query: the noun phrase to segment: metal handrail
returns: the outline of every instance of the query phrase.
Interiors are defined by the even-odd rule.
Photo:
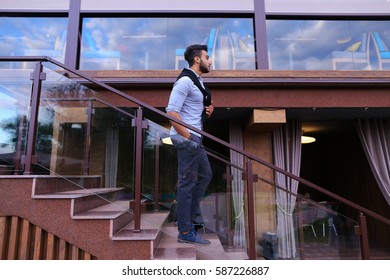
[[[146,103],[134,97],[128,95],[117,89],[102,82],[97,79],[88,76],[80,71],[68,68],[63,64],[47,56],[37,57],[0,57],[0,61],[47,61],[59,66],[67,71],[110,91],[136,104],[141,107],[149,110],[155,113],[190,129],[226,147],[243,155],[248,158],[285,175],[305,185],[323,193],[334,199],[378,220],[390,225],[390,219],[385,218],[366,208],[350,201],[321,187],[272,164],[245,151],[208,133],[185,123]]]
[[[177,123],[202,135],[202,136],[214,141],[244,156],[248,159],[247,164],[247,171],[248,191],[252,192],[252,194],[248,196],[253,198],[253,175],[250,171],[252,170],[252,161],[259,163],[303,184],[324,194],[348,206],[357,210],[359,214],[359,219],[364,214],[380,221],[390,226],[390,220],[364,207],[346,199],[323,188],[272,164],[245,151],[206,132],[191,126],[142,101],[126,94],[119,90],[102,82],[97,79],[88,76],[80,71],[69,68],[63,64],[47,56],[21,57],[6,57],[0,56],[0,61],[19,61],[42,62],[49,62],[62,68],[69,72],[105,89],[120,96],[125,99],[134,103],[139,106],[134,124],[138,128],[143,128],[144,124],[143,125],[142,109],[147,109],[169,120]],[[254,221],[250,221],[248,225],[253,227]],[[250,254],[250,258],[255,258],[252,251]],[[254,212],[253,204],[251,209],[249,211]],[[360,232],[364,232],[368,229],[364,228]],[[136,215],[140,209],[135,209]],[[142,135],[138,134],[138,141]],[[256,246],[251,241],[251,246]],[[39,75],[35,78],[39,81]],[[139,150],[135,154],[140,154]],[[138,131],[142,131],[142,129],[137,129]],[[141,173],[139,169],[137,173]],[[35,89],[38,90],[39,86]]]

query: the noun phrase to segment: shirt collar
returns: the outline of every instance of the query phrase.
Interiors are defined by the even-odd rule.
[[[195,74],[199,80],[203,82],[203,78],[199,75],[192,69],[190,68],[185,68],[193,72],[194,74],[195,72]]]

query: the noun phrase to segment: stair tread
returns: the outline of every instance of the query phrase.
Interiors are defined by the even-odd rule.
[[[134,231],[134,229],[124,229],[119,232],[112,237],[112,240],[154,240],[157,238],[159,231],[158,229],[143,229],[139,232]]]
[[[157,212],[150,212],[142,213],[141,216],[141,228],[144,229],[161,229],[167,218],[169,214],[169,211],[161,211]],[[124,230],[129,229],[134,229],[134,222],[136,221],[132,221],[128,226],[124,228]]]
[[[242,251],[230,252],[225,250],[221,243],[217,234],[213,233],[200,233],[202,238],[210,240],[211,244],[209,245],[197,245],[193,244],[181,243],[177,242],[177,234],[178,236],[177,228],[171,224],[170,226],[165,226],[161,229],[164,234],[160,242],[155,256],[159,259],[174,259],[179,258],[179,254],[183,251],[188,254],[192,251],[196,252],[196,259],[201,260],[242,260],[247,258],[246,252]],[[178,255],[177,256],[173,253],[177,250]]]
[[[156,240],[161,228],[169,214],[169,211],[158,211],[160,212],[142,213],[141,218],[141,232],[134,232],[134,221],[132,221],[125,227],[111,238],[114,240]]]
[[[76,214],[72,216],[75,219],[113,219],[120,216],[121,215],[125,212],[129,211],[129,200],[119,200],[114,202],[103,205],[96,208],[91,209],[87,211]]]
[[[61,192],[55,192],[39,195],[33,195],[32,198],[37,198],[35,199],[42,198],[48,198],[55,199],[64,198],[68,199],[77,198],[88,196],[92,194],[100,194],[122,190],[122,188],[91,188],[89,189],[83,189],[73,190]]]
[[[154,259],[163,260],[177,260],[181,259],[186,260],[196,260],[196,250],[194,244],[180,243],[177,240],[178,231],[177,233],[177,227],[173,226],[165,226],[161,230],[163,234],[162,238],[158,244],[158,247],[155,254]]]
[[[187,248],[180,247],[178,248],[158,248],[155,254],[153,259],[158,260],[196,260],[196,251],[193,247]]]
[[[225,252],[225,250],[222,245],[219,239],[217,234],[204,234],[201,236],[205,239],[206,239],[210,240],[211,244],[207,246],[198,246],[196,247],[197,251],[197,259],[202,260],[226,260],[231,259],[231,257],[229,253]]]

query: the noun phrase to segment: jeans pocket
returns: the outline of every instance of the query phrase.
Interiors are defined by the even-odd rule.
[[[191,135],[190,140],[194,142],[199,145],[201,144],[201,137],[198,136],[191,133]]]

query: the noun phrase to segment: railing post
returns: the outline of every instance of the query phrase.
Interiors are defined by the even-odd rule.
[[[40,97],[41,93],[42,81],[46,79],[46,74],[42,72],[43,68],[42,62],[36,62],[34,73],[31,73],[32,87],[32,91],[30,105],[31,110],[30,111],[27,140],[26,147],[26,154],[22,158],[22,162],[24,165],[24,174],[32,174],[32,164],[37,163],[37,158],[35,154],[35,147],[38,125],[38,118]]]
[[[158,134],[156,138],[155,151],[155,165],[154,184],[154,211],[159,211],[159,192],[160,172],[160,137]]]
[[[254,194],[254,175],[252,169],[252,164],[251,160],[247,160],[246,166],[247,178],[247,190],[248,212],[248,233],[249,237],[248,248],[248,255],[249,259],[253,260],[257,259],[256,246],[256,240],[255,217]]]
[[[143,138],[143,129],[146,128],[145,122],[143,120],[143,112],[142,108],[138,108],[136,118],[132,120],[132,124],[136,131],[135,140],[135,176],[134,189],[135,187],[134,202],[134,232],[141,232],[141,199],[142,177],[142,165],[143,159],[142,161]]]
[[[14,175],[18,175],[22,169],[21,167],[22,163],[21,161],[24,156],[22,153],[23,153],[22,149],[23,143],[23,136],[25,133],[28,126],[27,123],[27,116],[23,114],[20,118],[18,128],[18,133],[16,147],[16,156],[14,160],[14,164],[15,168],[14,171]]]
[[[303,226],[302,209],[302,205],[300,201],[297,201],[297,210],[298,208],[297,216],[297,220],[299,236],[299,247],[300,257],[301,259],[305,259],[304,244],[304,233]]]
[[[92,128],[92,116],[94,113],[93,105],[92,101],[88,101],[88,106],[86,110],[87,117],[86,136],[84,146],[83,168],[83,174],[85,175],[89,175],[90,161],[90,148],[91,144]]]
[[[366,217],[361,211],[358,216],[359,226],[355,226],[355,232],[358,236],[359,234],[361,249],[362,259],[365,260],[369,260],[370,258],[368,235],[367,226],[367,222]]]
[[[232,181],[233,177],[231,174],[231,168],[227,163],[226,166],[226,172],[224,176],[224,178],[226,181],[226,195],[227,215],[227,238],[228,248],[232,247],[233,243],[232,228],[232,218],[233,220],[232,213],[232,209],[231,205],[232,201]]]

